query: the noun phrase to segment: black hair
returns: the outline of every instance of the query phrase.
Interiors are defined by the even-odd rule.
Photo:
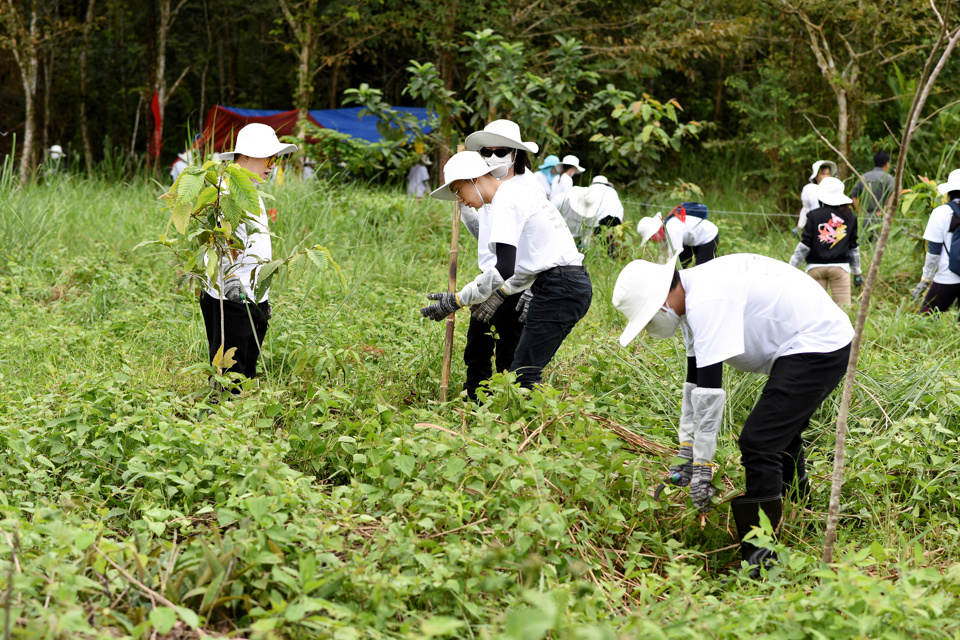
[[[874,167],[882,167],[889,163],[890,159],[890,154],[886,151],[882,150],[877,152],[874,156]]]
[[[676,269],[674,269],[670,289],[671,293],[678,286],[680,285],[680,280],[679,271]]]
[[[851,208],[849,204],[846,204],[842,205],[838,206],[840,207],[836,207],[840,212],[848,215],[852,215],[853,213]]]
[[[960,190],[952,190],[954,191],[949,191],[947,194],[948,200],[955,200],[960,199]]]
[[[525,150],[520,149],[516,149],[514,161],[514,174],[519,176],[523,174],[532,167],[530,159]]]

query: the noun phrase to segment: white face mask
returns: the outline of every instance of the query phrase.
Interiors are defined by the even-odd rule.
[[[498,157],[494,154],[489,157],[484,159],[488,167],[492,167],[491,175],[496,178],[500,179],[506,175],[510,168],[514,164],[515,150],[502,158]]]
[[[646,332],[653,338],[658,339],[667,339],[673,336],[680,324],[680,318],[674,310],[666,304],[658,310],[645,328]]]

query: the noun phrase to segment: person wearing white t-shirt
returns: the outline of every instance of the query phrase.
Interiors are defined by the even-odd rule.
[[[427,167],[432,164],[427,155],[421,155],[421,162],[411,167],[407,174],[408,185],[407,194],[421,199],[427,194],[430,179]]]
[[[755,574],[776,557],[742,539],[759,520],[762,509],[776,528],[781,517],[783,496],[799,501],[810,491],[805,468],[802,434],[814,413],[842,379],[848,362],[853,330],[849,319],[816,281],[781,261],[753,254],[733,254],[678,272],[672,260],[663,266],[637,259],[620,273],[613,294],[613,305],[629,319],[619,342],[625,347],[644,330],[654,339],[668,339],[680,328],[686,345],[687,375],[683,388],[679,433],[680,449],[670,469],[673,483],[689,487],[695,507],[705,511],[711,508],[714,455],[727,397],[722,387],[722,363],[742,371],[769,375],[760,398],[743,425],[738,441],[745,473],[745,493],[730,504],[741,543],[741,553]]]
[[[227,256],[226,277],[221,272],[221,280],[206,287],[200,298],[211,362],[221,345],[221,297],[223,314],[224,353],[235,346],[234,363],[228,371],[240,373],[249,378],[256,377],[256,366],[271,316],[268,288],[258,300],[255,294],[260,265],[272,260],[272,245],[268,227],[268,217],[262,198],[258,198],[260,210],[255,221],[249,221],[237,228],[234,235],[244,248]],[[237,133],[235,150],[218,154],[217,159],[223,162],[233,162],[267,180],[279,157],[297,150],[297,145],[280,143],[273,128],[263,124],[251,123]]]
[[[681,265],[688,266],[695,260],[698,266],[715,258],[719,242],[719,228],[708,219],[708,208],[700,202],[683,202],[668,213],[663,225],[668,243],[668,258],[678,255]]]
[[[549,192],[551,198],[561,195],[573,187],[573,177],[585,171],[580,165],[579,159],[573,155],[565,155],[558,166],[556,174],[551,183],[551,187]]]
[[[486,244],[496,261],[494,267],[485,271],[458,293],[438,293],[427,296],[436,303],[420,310],[423,316],[439,321],[460,308],[473,304],[473,318],[489,323],[509,296],[531,289],[532,293],[525,305],[521,302],[523,327],[510,370],[515,372],[522,387],[530,388],[542,380],[542,372],[573,327],[588,312],[592,296],[592,287],[589,276],[582,264],[583,256],[577,249],[566,225],[556,210],[538,190],[530,189],[516,180],[502,182],[493,177],[490,169],[477,152],[465,151],[454,155],[444,168],[445,184],[430,196],[445,200],[456,199],[480,211],[481,239],[487,233]]]
[[[913,300],[923,296],[921,313],[929,314],[934,310],[946,312],[954,302],[960,300],[960,273],[951,270],[951,253],[955,252],[953,240],[956,233],[960,232],[960,169],[950,172],[947,182],[938,185],[938,191],[948,199],[948,203],[935,208],[932,212],[927,223],[923,237],[928,243],[928,250],[920,281],[913,291]],[[955,268],[960,261],[959,256],[952,256]]]
[[[476,390],[482,382],[489,379],[493,372],[491,361],[495,362],[497,372],[509,370],[513,362],[515,350],[523,329],[521,295],[515,294],[501,306],[490,321],[481,321],[471,316],[463,356],[466,369],[464,387],[468,399],[477,401]],[[536,142],[523,140],[518,125],[508,120],[491,121],[482,131],[471,133],[465,140],[466,149],[480,153],[493,176],[504,182],[510,181],[545,195],[535,173],[531,168],[530,155],[540,150]],[[488,248],[488,226],[480,227],[480,213],[471,207],[461,204],[461,217],[469,232],[478,239],[478,266],[482,272],[494,267],[497,259]]]
[[[833,161],[819,160],[812,164],[812,172],[807,183],[801,191],[801,200],[802,206],[799,213],[797,225],[794,230],[794,234],[802,232],[806,225],[807,214],[811,211],[820,207],[819,200],[817,196],[817,187],[822,180],[827,177],[837,177],[837,166]]]

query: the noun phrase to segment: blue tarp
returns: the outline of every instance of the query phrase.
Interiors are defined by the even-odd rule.
[[[369,115],[361,117],[359,113],[363,107],[353,107],[328,110],[312,110],[308,112],[322,127],[340,132],[361,139],[371,142],[379,142],[381,137],[377,129],[378,118]],[[245,109],[230,107],[223,107],[241,116],[247,118],[261,118],[273,116],[285,112],[277,110]],[[418,107],[393,107],[395,110],[412,114],[420,120],[424,133],[429,133],[432,129],[427,123],[428,114],[426,108]]]

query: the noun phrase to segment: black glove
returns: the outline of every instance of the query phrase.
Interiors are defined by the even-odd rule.
[[[863,286],[864,282],[863,276],[859,274],[855,274],[853,278],[853,283],[856,288],[859,289]]]
[[[437,321],[441,321],[461,307],[457,301],[456,294],[447,292],[428,294],[427,299],[432,300],[436,300],[437,302],[429,306],[420,309],[420,313],[425,317]]]
[[[516,311],[520,312],[517,320],[521,323],[525,323],[527,318],[527,313],[529,306],[534,294],[533,295],[532,289],[527,288],[522,294],[516,306]]]
[[[242,303],[246,302],[246,296],[240,281],[238,277],[231,277],[224,282],[223,289],[223,296],[225,300],[237,303]]]
[[[486,300],[472,307],[472,317],[480,322],[490,323],[495,313],[506,297],[501,288],[495,290]]]

